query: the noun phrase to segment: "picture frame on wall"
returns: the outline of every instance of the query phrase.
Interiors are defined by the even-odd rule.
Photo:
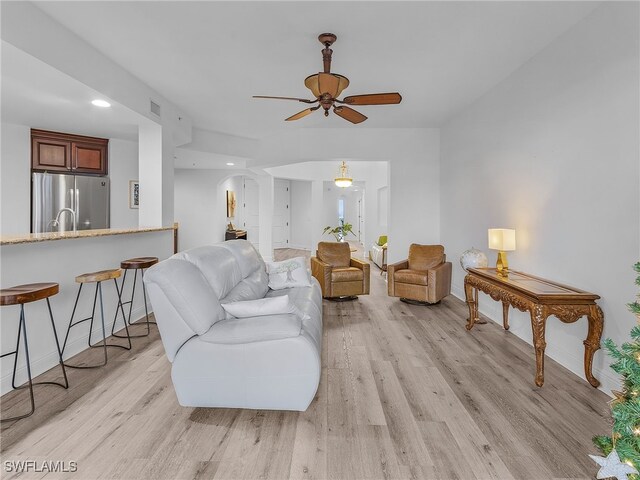
[[[233,218],[235,215],[236,203],[236,199],[234,191],[230,190],[226,190],[227,204],[227,218]]]
[[[140,195],[139,184],[139,180],[129,180],[129,209],[138,209],[139,207]]]

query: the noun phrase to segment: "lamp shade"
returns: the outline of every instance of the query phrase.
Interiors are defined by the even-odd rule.
[[[500,228],[496,229],[488,229],[488,246],[490,249],[502,251],[513,251],[516,249],[515,230],[511,229],[503,229]]]

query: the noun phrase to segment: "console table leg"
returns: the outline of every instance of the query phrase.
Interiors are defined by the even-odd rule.
[[[465,296],[466,302],[468,306],[469,312],[469,318],[466,327],[467,330],[471,330],[476,322],[477,318],[477,303],[476,296],[474,296],[474,287],[469,284],[465,277],[464,289],[465,287]]]
[[[601,383],[592,375],[592,365],[594,353],[600,349],[600,345],[603,328],[603,313],[599,306],[593,304],[590,308],[588,316],[588,332],[586,340],[583,343],[585,347],[584,365],[585,373],[585,377],[592,386],[597,388]]]
[[[535,382],[537,386],[542,387],[544,380],[544,354],[546,346],[545,335],[546,320],[548,316],[548,313],[545,307],[541,305],[534,305],[530,311],[533,335],[533,340],[536,357],[536,371]]]
[[[503,301],[502,303],[503,309],[503,326],[505,330],[509,330],[509,317],[508,319],[509,311],[509,303]]]

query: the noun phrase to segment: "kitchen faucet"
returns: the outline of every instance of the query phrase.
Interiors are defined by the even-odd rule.
[[[60,224],[59,220],[61,216],[64,212],[68,212],[72,214],[72,219],[73,231],[77,231],[77,223],[76,214],[74,210],[70,208],[66,207],[60,210],[57,215],[55,219],[52,223],[55,225],[59,226]]]

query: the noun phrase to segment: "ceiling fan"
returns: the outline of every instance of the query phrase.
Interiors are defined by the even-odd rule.
[[[330,71],[333,50],[329,47],[337,40],[336,34],[324,33],[317,38],[325,47],[322,51],[323,57],[324,71],[307,77],[304,82],[306,87],[310,89],[316,100],[312,100],[290,97],[256,96],[252,98],[259,98],[291,100],[309,104],[319,104],[303,110],[285,119],[286,122],[300,119],[317,110],[321,107],[324,109],[324,115],[328,117],[330,108],[337,115],[352,123],[357,124],[365,121],[367,117],[346,105],[379,105],[398,104],[403,99],[399,93],[380,93],[349,96],[340,101],[337,97],[349,86],[348,78]]]

